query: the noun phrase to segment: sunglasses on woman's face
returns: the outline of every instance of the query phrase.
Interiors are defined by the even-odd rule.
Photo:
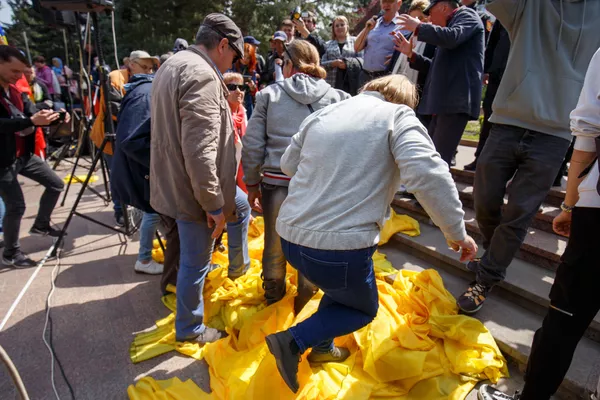
[[[240,85],[238,84],[227,84],[227,89],[231,92],[235,92],[233,91],[239,90],[243,92],[247,90],[248,88],[249,87],[245,84]]]

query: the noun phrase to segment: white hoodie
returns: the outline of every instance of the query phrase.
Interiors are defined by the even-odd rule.
[[[595,138],[600,136],[600,49],[594,55],[589,65],[577,106],[570,114],[572,135],[576,137],[574,149],[588,152],[596,152]],[[600,172],[598,166],[598,159],[594,165],[590,172],[582,182],[579,187],[579,200],[576,205],[578,207],[587,207],[600,208],[600,196],[597,190],[597,184],[600,177]]]

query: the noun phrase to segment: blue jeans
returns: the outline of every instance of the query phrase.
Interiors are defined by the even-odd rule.
[[[140,229],[140,245],[138,255],[138,260],[144,262],[150,261],[152,259],[153,241],[157,227],[160,221],[160,217],[159,214],[152,213],[148,213],[144,212]]]
[[[302,353],[310,347],[319,352],[328,352],[333,346],[333,339],[353,332],[369,324],[377,316],[378,306],[378,294],[372,260],[376,247],[347,251],[321,250],[300,246],[281,239],[283,251],[289,263],[325,293],[316,312],[310,317],[297,325],[289,329]]]
[[[122,206],[119,198],[116,192],[113,187],[111,183],[110,188],[111,194],[115,216],[123,216]],[[103,152],[103,156],[106,162],[107,168],[108,166],[108,171],[109,179],[112,172],[112,165],[113,155],[110,155]]]
[[[0,232],[2,232],[2,223],[5,213],[5,205],[1,197],[0,199]]]
[[[204,305],[202,293],[206,276],[210,270],[214,240],[211,236],[214,228],[209,228],[206,222],[192,222],[177,220],[178,229],[180,240],[180,264],[177,279],[177,309],[175,325],[176,331],[176,340],[181,341],[193,339],[202,333],[206,328],[203,323]],[[230,262],[229,271],[230,277],[243,276],[250,264],[247,240],[248,224],[250,216],[250,208],[245,193],[238,188],[236,195],[237,214],[238,218],[236,222],[227,224]]]
[[[248,228],[251,215],[251,208],[248,202],[246,193],[238,187],[236,187],[236,198],[235,196],[237,221],[227,224],[228,242],[228,253],[229,261],[228,276],[233,279],[237,278],[245,274],[250,265],[250,259],[248,249]]]

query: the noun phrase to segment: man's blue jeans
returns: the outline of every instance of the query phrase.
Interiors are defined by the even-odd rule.
[[[289,329],[302,353],[310,347],[319,352],[326,352],[333,347],[333,339],[353,332],[369,324],[377,316],[378,306],[378,294],[373,267],[372,256],[377,247],[347,251],[321,250],[300,246],[281,239],[283,251],[290,264],[324,292],[323,297],[316,312],[306,320]]]
[[[5,213],[5,205],[1,197],[0,199],[0,234],[2,231],[2,223]]]
[[[123,212],[121,203],[116,192],[113,187],[111,183],[110,188],[111,194],[115,216],[122,216]],[[106,162],[108,168],[109,180],[112,173],[112,165],[113,155],[110,155],[103,152],[103,156]]]
[[[148,213],[144,212],[140,229],[140,245],[138,255],[138,260],[144,262],[150,261],[152,259],[153,241],[160,219],[159,214],[153,213]]]
[[[205,325],[203,324],[204,304],[202,293],[206,276],[210,270],[214,240],[211,236],[214,228],[209,228],[206,222],[192,222],[177,220],[180,242],[180,265],[177,278],[177,309],[175,325],[177,341],[193,340],[205,330]],[[246,271],[250,264],[247,241],[248,224],[250,217],[250,208],[245,193],[238,188],[236,195],[237,215],[237,222],[227,224],[229,251],[229,276],[233,278],[243,275]]]

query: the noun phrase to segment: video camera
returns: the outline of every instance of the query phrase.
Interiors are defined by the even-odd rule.
[[[299,20],[300,18],[305,19],[309,17],[309,13],[306,11],[302,12],[300,6],[298,6],[291,12],[290,17],[290,18],[293,22],[295,20]]]

